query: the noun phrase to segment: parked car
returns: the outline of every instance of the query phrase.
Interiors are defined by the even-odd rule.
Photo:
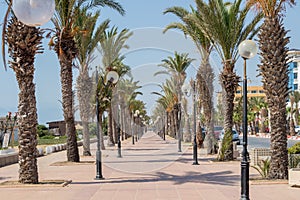
[[[232,140],[233,142],[237,142],[237,145],[240,145],[240,141],[238,132],[236,130],[232,129]],[[219,140],[223,140],[224,134],[225,133],[224,128],[221,132],[220,137],[219,135]]]
[[[217,140],[219,140],[220,135],[223,129],[223,127],[219,126],[215,126],[214,129],[214,135]]]

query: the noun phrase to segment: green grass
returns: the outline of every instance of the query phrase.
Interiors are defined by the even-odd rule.
[[[67,142],[67,138],[65,137],[58,137],[60,138],[55,139],[57,138],[49,139],[51,138],[38,138],[38,145],[51,145],[58,144],[62,144]]]

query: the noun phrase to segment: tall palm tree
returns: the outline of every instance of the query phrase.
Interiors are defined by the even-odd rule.
[[[74,25],[76,25],[76,21],[80,13],[79,11],[81,7],[86,5],[89,10],[98,7],[108,6],[117,10],[122,14],[124,14],[123,8],[117,3],[111,0],[102,0],[96,1],[90,0],[56,0],[56,11],[55,16],[51,19],[55,27],[55,34],[50,44],[54,46],[54,49],[58,57],[61,69],[60,74],[61,78],[62,92],[62,100],[64,116],[64,120],[66,124],[67,146],[67,157],[68,161],[79,162],[79,156],[77,143],[75,126],[74,119],[74,97],[72,88],[73,76],[72,70],[74,58],[78,55],[78,47],[75,40],[75,36],[79,28]]]
[[[194,59],[189,58],[187,53],[183,53],[179,54],[178,52],[175,52],[174,57],[169,56],[167,59],[163,59],[161,64],[159,66],[163,67],[167,70],[158,72],[154,75],[161,74],[169,74],[171,75],[173,79],[175,84],[175,88],[174,88],[177,95],[178,101],[177,103],[173,105],[174,107],[173,111],[174,113],[173,118],[174,116],[174,121],[176,128],[175,134],[177,137],[181,137],[181,126],[180,128],[181,122],[181,99],[182,95],[181,89],[183,85],[186,78],[186,72],[185,72],[187,68],[191,63]]]
[[[263,114],[265,115],[263,108],[264,110],[267,106],[265,101],[263,97],[250,97],[252,98],[248,98],[249,109],[248,110],[254,114],[254,120],[252,121],[252,125],[253,123],[255,133],[258,133],[259,131],[259,127],[261,127],[262,128],[260,132],[263,133],[265,129],[264,128],[263,122],[264,123]],[[261,120],[261,124],[260,122]]]
[[[224,123],[225,135],[222,141],[222,146],[218,158],[220,160],[233,160],[232,130],[233,122],[232,118],[234,105],[233,102],[235,94],[240,78],[235,72],[234,69],[235,64],[238,57],[238,46],[244,39],[251,38],[259,31],[256,27],[262,16],[261,14],[256,15],[253,19],[251,19],[249,24],[245,25],[247,19],[250,7],[241,7],[242,0],[236,0],[231,3],[226,3],[221,0],[209,0],[207,4],[204,0],[196,0],[197,10],[196,15],[191,15],[190,19],[202,30],[205,36],[211,40],[214,48],[217,52],[222,60],[223,65],[223,69],[219,77],[222,86],[223,102],[225,116],[224,117]]]
[[[295,5],[296,1],[294,0],[248,0],[249,5],[253,5],[264,13],[264,21],[258,34],[260,51],[261,64],[259,64],[260,75],[262,76],[263,88],[266,94],[266,98],[270,111],[271,135],[271,142],[270,146],[271,150],[271,156],[269,178],[274,179],[288,179],[288,164],[287,141],[287,131],[286,126],[287,122],[286,117],[286,102],[288,94],[287,55],[288,50],[287,46],[289,39],[286,35],[287,32],[284,27],[283,22],[283,17],[282,12],[285,11],[285,7],[287,4],[291,5]]]
[[[259,132],[262,133],[266,132],[265,131],[265,124],[268,113],[267,112],[267,108],[268,106],[265,100],[265,98],[261,97],[253,97],[250,99],[250,103],[251,101],[253,105],[254,103],[254,110],[257,114],[258,116],[256,117],[260,119],[257,121],[256,122],[260,128]],[[259,123],[260,121],[260,125]]]
[[[175,82],[178,80],[172,77],[171,78],[167,80],[166,80],[165,84],[159,85],[161,89],[161,92],[152,92],[152,94],[155,94],[160,96],[160,97],[157,101],[157,103],[161,104],[164,108],[166,112],[167,122],[166,132],[172,137],[175,137],[177,134],[179,129],[178,128],[178,118],[178,110],[176,110],[176,105],[178,105],[178,94],[176,90],[177,86],[176,88],[177,83]]]
[[[155,75],[160,74],[169,74],[174,78],[176,79],[178,83],[175,88],[179,95],[181,92],[181,88],[185,80],[186,76],[186,72],[185,72],[187,68],[191,63],[191,62],[195,60],[188,57],[190,56],[186,53],[181,53],[175,52],[174,55],[174,57],[168,56],[168,58],[167,59],[163,59],[161,64],[159,66],[163,67],[167,70],[165,71],[161,71],[156,73]]]
[[[29,183],[34,184],[38,183],[37,154],[38,156],[37,147],[37,136],[36,127],[38,123],[37,120],[37,115],[35,91],[35,85],[33,81],[34,77],[34,66],[35,54],[44,52],[41,43],[43,31],[39,28],[28,26],[17,20],[17,18],[13,15],[9,21],[4,33],[5,42],[8,46],[8,53],[12,59],[10,62],[10,67],[14,70],[20,91],[19,94],[18,113],[20,117],[18,120],[19,140],[19,183]]]
[[[136,91],[142,87],[138,85],[139,81],[133,81],[133,78],[128,79],[121,79],[118,83],[118,88],[117,86],[119,97],[119,102],[121,110],[120,112],[121,114],[120,118],[121,116],[122,128],[122,132],[126,133],[125,137],[132,134],[131,120],[133,119],[133,114],[136,110],[133,111],[129,108],[131,108],[131,103],[136,100],[137,95],[142,95],[142,93],[138,91]]]
[[[190,20],[188,16],[197,13],[193,8],[191,13],[181,7],[173,7],[167,9],[163,14],[170,13],[175,14],[184,23],[179,23],[177,22],[169,24],[165,29],[164,32],[172,28],[181,30],[185,35],[189,35],[192,39],[198,50],[202,59],[201,60],[201,64],[197,72],[197,90],[199,90],[199,96],[201,103],[200,105],[204,108],[204,112],[206,129],[207,135],[205,138],[208,150],[208,152],[213,152],[213,144],[214,140],[213,133],[213,113],[214,111],[212,98],[213,94],[213,86],[214,74],[210,64],[209,63],[209,56],[212,50],[212,46],[210,40],[206,37],[198,26],[195,26],[194,22]]]
[[[96,22],[100,15],[99,11],[94,14],[88,11],[87,6],[83,6],[79,11],[80,12],[76,21],[74,24],[82,30],[75,35],[75,39],[78,46],[78,54],[77,58],[78,62],[76,66],[79,70],[79,74],[77,78],[76,84],[77,94],[79,104],[80,116],[83,128],[83,156],[90,156],[90,141],[88,123],[90,119],[91,113],[91,102],[92,92],[90,88],[92,88],[92,80],[89,73],[90,66],[95,57],[93,54],[98,42],[100,41],[103,36],[103,33],[108,26],[110,20],[106,20],[97,27],[96,26]]]
[[[131,37],[133,33],[128,30],[130,29],[124,29],[119,32],[117,27],[112,27],[110,30],[105,32],[102,40],[99,41],[100,45],[97,48],[100,53],[101,53],[102,57],[102,65],[104,70],[108,71],[112,70],[114,66],[120,64],[117,70],[119,75],[123,75],[122,72],[124,64],[123,65],[122,61],[124,58],[121,54],[121,50],[126,49],[130,48],[129,47],[126,43],[126,42],[130,36]],[[108,128],[108,144],[110,145],[114,145],[113,129],[112,112],[112,108],[108,106],[108,119],[109,123]]]
[[[114,67],[108,67],[106,70],[111,69],[117,72],[119,76],[119,80],[116,86],[113,91],[111,104],[110,105],[108,114],[109,116],[109,130],[113,133],[114,139],[112,140],[115,144],[118,140],[118,135],[117,128],[124,128],[120,126],[122,125],[121,120],[119,108],[122,104],[123,98],[120,96],[124,96],[124,91],[120,90],[119,84],[122,83],[122,80],[126,74],[130,75],[130,67],[124,64],[122,60],[126,57],[121,57],[111,63],[112,64],[110,65]],[[124,136],[122,133],[121,135],[124,140]]]

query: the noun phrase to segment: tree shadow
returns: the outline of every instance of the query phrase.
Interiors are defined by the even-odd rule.
[[[223,171],[207,173],[191,172],[187,172],[183,175],[176,175],[168,173],[162,172],[157,172],[154,174],[150,174],[149,177],[130,177],[114,178],[110,178],[106,179],[96,182],[73,182],[70,184],[111,184],[134,183],[167,182],[171,182],[176,185],[180,185],[186,183],[196,183],[213,184],[231,186],[237,185],[240,179],[240,176],[232,173],[232,171]],[[146,175],[148,174],[143,174]]]

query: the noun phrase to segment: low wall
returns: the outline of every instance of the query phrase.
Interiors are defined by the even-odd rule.
[[[1,150],[0,153],[0,167],[1,167],[13,164],[18,163],[18,152],[12,150],[12,149],[9,149],[5,150]],[[51,145],[47,146],[43,149],[44,148],[38,148],[38,157],[61,151],[66,150],[66,144],[59,144],[55,145]],[[82,146],[83,142],[82,141],[78,141],[78,146]],[[91,139],[90,143],[91,142],[92,143],[98,141],[95,139]]]
[[[288,182],[289,180],[289,185],[293,187],[299,187],[300,185],[300,168],[291,168],[293,169],[289,169],[289,174],[288,178],[289,176]]]
[[[266,160],[266,159],[270,158],[271,154],[271,152],[269,148],[253,148],[255,149],[251,149],[250,153],[250,157],[251,165],[254,165],[255,166],[261,163],[262,160]]]
[[[2,154],[0,156],[0,167],[2,167],[8,165],[13,164],[18,162],[18,152],[10,152],[12,153]]]

